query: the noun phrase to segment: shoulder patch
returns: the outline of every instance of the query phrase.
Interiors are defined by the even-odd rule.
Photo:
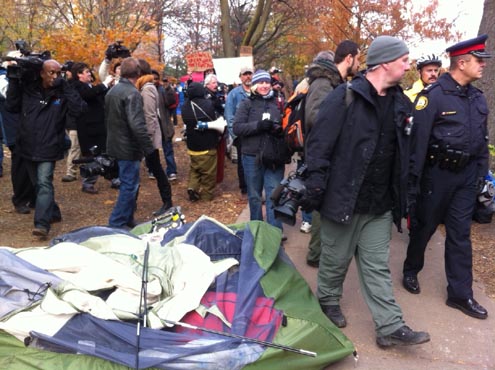
[[[425,109],[428,105],[428,98],[425,96],[421,96],[417,99],[415,107],[416,110],[421,110]]]

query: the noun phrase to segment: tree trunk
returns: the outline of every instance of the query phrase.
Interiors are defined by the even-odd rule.
[[[235,57],[237,56],[235,50],[234,42],[233,42],[231,34],[230,19],[230,15],[229,0],[220,0],[221,20],[221,34],[223,45],[224,55],[226,58]]]
[[[478,85],[484,92],[490,112],[488,119],[488,123],[490,143],[495,145],[495,58],[490,59],[486,59],[487,64],[483,72],[483,76]],[[484,8],[479,30],[479,34],[488,34],[489,36],[487,43],[487,51],[495,57],[495,27],[493,26],[495,23],[495,0],[485,0],[484,4]],[[493,157],[491,163],[495,163]]]

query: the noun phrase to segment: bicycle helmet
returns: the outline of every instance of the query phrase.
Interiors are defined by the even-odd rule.
[[[441,68],[442,64],[442,63],[439,57],[433,54],[429,55],[426,55],[419,58],[418,59],[416,63],[417,69],[420,70],[423,66],[431,64],[434,64]]]

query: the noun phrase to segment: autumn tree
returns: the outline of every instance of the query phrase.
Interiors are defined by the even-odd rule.
[[[169,13],[174,11],[173,1],[147,0],[134,1],[128,0],[32,0],[28,2],[18,0],[14,0],[0,10],[1,14],[0,30],[5,39],[14,40],[20,38],[26,39],[32,48],[50,50],[55,58],[60,61],[69,60],[84,61],[91,65],[95,66],[101,62],[104,52],[108,45],[118,40],[122,40],[125,45],[130,48],[134,56],[147,58],[154,68],[163,68],[163,21]]]
[[[482,79],[479,82],[479,87],[483,90],[487,100],[490,113],[488,118],[489,136],[489,141],[493,146],[495,143],[495,64],[493,59],[487,59],[487,64],[484,70]],[[488,34],[489,36],[487,43],[487,51],[493,55],[495,55],[495,29],[493,25],[495,21],[495,0],[485,0],[484,4],[483,13],[479,29],[479,34]],[[492,166],[493,164],[493,157],[492,159]]]

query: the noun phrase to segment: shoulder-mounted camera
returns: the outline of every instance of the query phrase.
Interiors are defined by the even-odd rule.
[[[126,46],[122,45],[123,41],[119,40],[114,43],[108,46],[107,51],[106,49],[105,55],[106,59],[110,60],[120,58],[126,58],[131,56],[131,54],[129,50]]]

